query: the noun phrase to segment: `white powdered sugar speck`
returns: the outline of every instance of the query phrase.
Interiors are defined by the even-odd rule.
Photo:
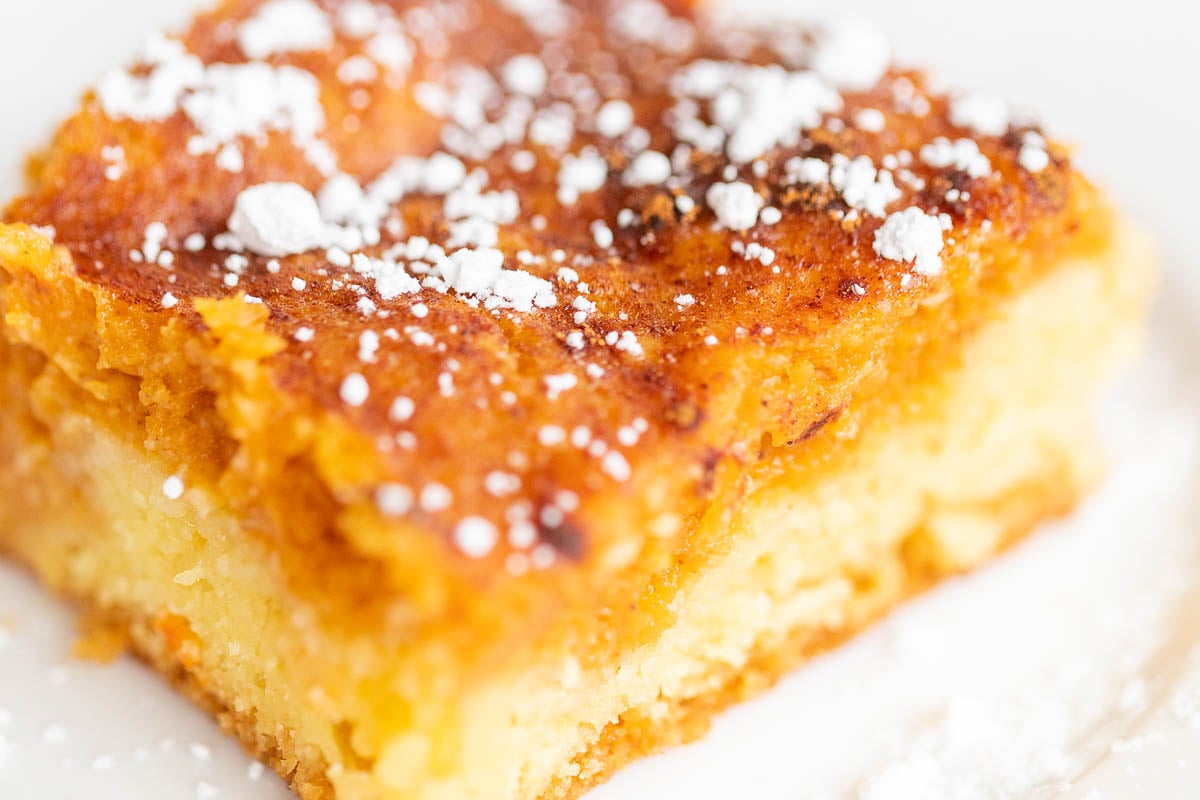
[[[941,137],[921,148],[920,157],[924,163],[937,168],[951,167],[966,172],[971,178],[982,178],[991,173],[991,164],[987,157],[982,154],[975,140],[966,138],[953,141]]]
[[[501,74],[506,88],[515,93],[531,96],[540,95],[545,89],[548,78],[546,67],[541,59],[535,55],[524,54],[512,58],[504,64]]]
[[[1036,132],[1030,131],[1024,135],[1021,148],[1018,157],[1018,163],[1022,168],[1031,173],[1037,173],[1049,166],[1050,162],[1046,139]]]
[[[859,20],[846,20],[830,26],[818,39],[812,64],[813,69],[835,85],[852,90],[866,90],[876,85],[886,72],[891,60],[891,45],[881,31]]]
[[[565,205],[572,205],[577,201],[580,195],[598,190],[605,184],[609,169],[603,158],[593,151],[586,151],[578,155],[567,155],[562,160],[558,175],[558,200]]]
[[[886,207],[901,197],[901,191],[895,184],[890,172],[877,169],[869,157],[860,156],[852,160],[841,154],[835,154],[831,162],[829,180],[833,187],[839,191],[845,201],[851,208],[863,210],[876,217],[884,216]]]
[[[903,211],[890,214],[876,233],[873,246],[876,253],[889,260],[912,263],[916,273],[930,276],[939,274],[942,270],[941,252],[944,245],[942,225],[938,217],[927,214],[920,208],[912,207]]]
[[[623,100],[612,100],[605,103],[596,114],[596,128],[601,135],[612,138],[625,134],[632,127],[634,120],[634,113],[629,103]]]
[[[950,103],[949,114],[951,122],[957,126],[973,130],[981,134],[993,136],[1001,136],[1007,131],[1010,121],[1010,111],[1007,103],[997,98],[980,94],[965,94],[953,98]]]
[[[302,253],[318,248],[326,238],[325,227],[317,201],[311,193],[303,187],[293,183],[267,183],[248,188],[238,195],[233,213],[228,222],[229,230],[245,248],[260,255],[280,257]]]
[[[731,230],[743,231],[754,226],[757,222],[759,213],[766,203],[750,185],[743,182],[732,183],[715,183],[706,191],[706,202],[715,214],[720,225]]]
[[[241,25],[238,31],[238,42],[244,54],[253,59],[262,59],[277,53],[323,50],[331,46],[334,38],[329,16],[311,0],[271,0],[259,8],[255,14]]]
[[[634,158],[632,162],[623,175],[623,181],[627,186],[638,187],[661,185],[671,176],[672,169],[670,159],[664,154],[654,151],[645,151]]]
[[[361,373],[352,373],[344,379],[339,390],[339,395],[343,402],[352,407],[362,406],[368,399],[370,391],[369,383]]]
[[[483,558],[490,554],[499,540],[499,534],[494,524],[485,519],[477,517],[470,517],[461,521],[455,528],[453,536],[456,547],[465,555],[471,558]]]
[[[398,517],[406,515],[414,506],[415,495],[408,487],[394,483],[381,485],[376,491],[375,498],[376,504],[381,514],[391,517]]]
[[[185,490],[185,486],[182,480],[179,476],[173,475],[163,481],[162,492],[167,499],[174,500],[181,498]]]

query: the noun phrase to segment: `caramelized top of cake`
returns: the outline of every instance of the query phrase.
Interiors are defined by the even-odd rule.
[[[710,490],[719,465],[754,459],[764,445],[805,441],[838,415],[896,343],[897,330],[926,306],[1031,268],[1035,246],[1048,247],[1079,222],[1069,207],[1083,184],[1033,124],[991,97],[934,93],[920,74],[893,67],[885,41],[860,25],[744,30],[676,4],[644,0],[228,0],[180,37],[155,39],[133,67],[106,75],[37,163],[31,193],[9,207],[6,218],[49,228],[73,256],[78,277],[163,322],[178,318],[202,331],[210,298],[261,306],[282,345],[265,361],[276,387],[336,416],[372,442],[379,464],[367,489],[386,518],[438,534],[459,556],[516,573],[613,552],[619,538],[670,536]]]

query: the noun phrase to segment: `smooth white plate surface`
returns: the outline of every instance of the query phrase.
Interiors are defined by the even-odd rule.
[[[857,797],[873,800],[1006,797],[1193,798],[1200,790],[1200,614],[1197,552],[1200,548],[1200,303],[1198,202],[1200,121],[1190,84],[1200,72],[1193,13],[1175,0],[1124,3],[1015,0],[1002,4],[874,1],[848,5],[888,30],[903,60],[932,66],[948,83],[989,90],[1041,111],[1053,133],[1084,144],[1078,159],[1157,238],[1167,269],[1147,354],[1115,393],[1106,412],[1114,469],[1104,489],[1071,520],[1048,530],[994,566],[921,599],[863,637],[796,674],[766,697],[723,716],[707,741],[634,766],[594,794],[594,799],[752,796],[760,800]],[[22,575],[0,567],[0,798],[16,800],[151,800],[203,798],[271,800],[290,796],[269,774],[254,780],[250,762],[201,715],[131,659],[107,668],[69,661],[72,617]],[[85,86],[132,51],[149,32],[187,16],[187,0],[0,0],[0,194],[16,191],[21,153],[45,138]],[[738,5],[771,10],[769,0]]]

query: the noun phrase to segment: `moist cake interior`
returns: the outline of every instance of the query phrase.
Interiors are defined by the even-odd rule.
[[[1137,235],[1122,229],[1109,250],[1064,260],[1024,294],[1004,300],[993,320],[953,344],[929,348],[906,382],[820,429],[805,447],[767,447],[747,472],[723,480],[708,511],[692,522],[691,549],[647,588],[633,640],[607,660],[552,643],[489,665],[489,681],[456,687],[453,705],[432,726],[404,706],[438,692],[438,675],[397,671],[397,652],[332,621],[300,614],[309,604],[293,587],[296,568],[227,510],[218,487],[192,486],[177,500],[162,495],[172,468],[137,443],[145,434],[121,415],[96,413],[97,398],[84,387],[101,375],[68,375],[58,364],[77,360],[69,350],[48,355],[26,344],[7,344],[2,450],[15,466],[3,475],[6,495],[20,500],[3,509],[4,546],[55,588],[130,631],[134,646],[292,782],[305,799],[396,797],[573,797],[629,759],[702,734],[713,711],[765,688],[792,665],[847,636],[938,577],[971,568],[1000,552],[1046,516],[1067,512],[1100,473],[1089,399],[1136,339],[1136,321],[1128,302],[1146,289],[1128,265],[1147,258]],[[318,557],[302,566],[320,573]]]

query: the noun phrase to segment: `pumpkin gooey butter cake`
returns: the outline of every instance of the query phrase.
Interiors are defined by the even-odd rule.
[[[632,759],[701,735],[711,717],[938,580],[987,561],[1047,518],[1069,511],[1098,477],[1100,459],[1090,407],[1139,334],[1153,271],[1148,246],[1037,124],[989,96],[934,92],[921,74],[892,64],[887,42],[860,24],[739,30],[683,3],[645,0],[226,0],[176,36],[154,38],[128,67],[104,75],[36,160],[27,194],[8,205],[0,232],[0,492],[0,549],[93,614],[126,631],[132,647],[310,800],[528,800],[576,797]]]

